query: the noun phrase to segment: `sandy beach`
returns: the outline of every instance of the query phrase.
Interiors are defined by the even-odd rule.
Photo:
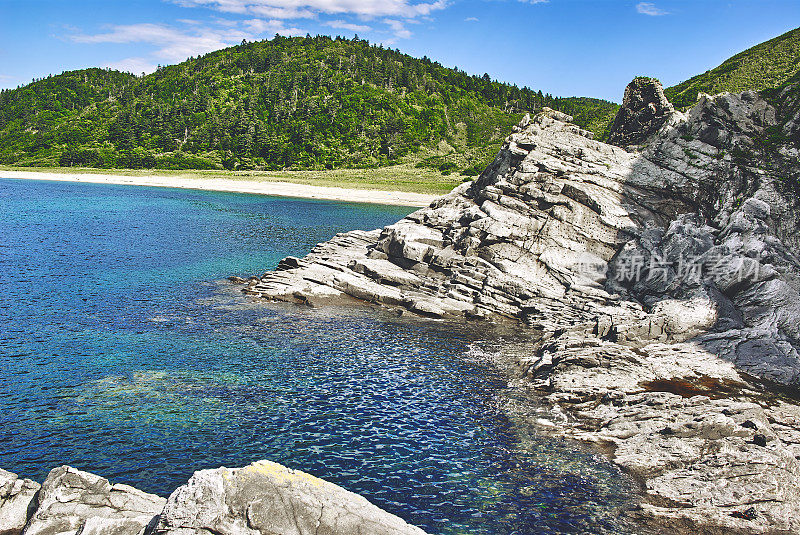
[[[299,184],[277,181],[259,181],[243,179],[177,177],[165,176],[131,176],[107,174],[20,171],[0,170],[0,177],[4,178],[60,181],[179,188],[244,193],[300,198],[362,203],[397,205],[417,207],[426,207],[438,196],[430,194],[381,190],[355,189]]]

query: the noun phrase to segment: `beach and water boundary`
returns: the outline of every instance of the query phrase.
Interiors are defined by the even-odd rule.
[[[266,175],[253,176],[202,174],[193,172],[189,174],[159,174],[129,173],[125,174],[86,172],[79,171],[71,172],[60,169],[35,171],[0,168],[0,173],[4,178],[59,181],[175,188],[258,194],[285,197],[418,207],[427,206],[436,198],[456,186],[458,182],[435,184],[440,193],[428,192],[430,183],[414,189],[423,191],[400,191],[409,188],[409,184],[403,182],[396,191],[389,183],[378,183],[390,186],[383,189],[376,188],[377,184],[361,179],[343,182],[347,187],[329,185],[334,177],[321,180],[324,184],[304,183],[311,180],[303,176],[298,176],[298,182],[286,173],[277,173],[274,177]],[[353,173],[364,173],[360,169]]]

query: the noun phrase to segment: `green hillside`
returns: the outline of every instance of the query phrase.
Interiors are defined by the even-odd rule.
[[[547,106],[573,114],[582,126],[603,128],[604,118],[617,112],[615,103],[585,98],[560,99],[526,88],[521,88],[445,67],[426,58],[419,59],[363,41],[323,37],[279,38],[227,48],[165,68],[142,78],[99,68],[65,73],[0,93],[0,163],[15,165],[185,169],[318,169],[378,167],[403,162],[450,171],[476,172],[492,156],[521,114]]]
[[[694,105],[700,92],[715,94],[722,92],[739,92],[747,90],[761,90],[779,86],[800,70],[800,27],[780,36],[755,46],[730,58],[719,66],[706,72],[665,90],[666,97],[678,108],[684,108]]]

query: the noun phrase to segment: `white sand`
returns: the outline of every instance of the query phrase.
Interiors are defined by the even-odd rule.
[[[428,206],[437,195],[392,191],[344,188],[298,184],[276,181],[256,181],[244,179],[174,177],[164,176],[129,176],[104,174],[16,171],[0,170],[1,178],[65,181],[110,184],[181,188],[257,194],[287,197],[341,201],[348,202],[399,205],[418,207]]]

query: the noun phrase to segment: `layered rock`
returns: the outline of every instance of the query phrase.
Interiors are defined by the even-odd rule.
[[[15,474],[0,470],[0,535],[148,535],[152,534],[193,535],[257,535],[325,533],[332,535],[424,535],[423,531],[406,523],[401,519],[374,506],[364,498],[325,481],[268,461],[260,461],[244,468],[197,471],[186,485],[178,488],[168,500],[121,484],[111,484],[104,478],[66,466],[53,469],[41,486],[32,481],[19,479]]]
[[[623,148],[595,141],[562,113],[547,110],[522,122],[509,137],[495,160],[474,183],[466,184],[393,225],[375,231],[346,233],[318,246],[304,259],[287,258],[272,272],[250,282],[245,292],[266,298],[317,305],[332,299],[367,301],[425,316],[506,317],[521,319],[533,327],[529,347],[510,347],[533,391],[563,420],[560,433],[609,446],[617,463],[641,478],[646,494],[642,517],[674,532],[792,533],[800,531],[800,495],[797,488],[800,423],[796,401],[770,392],[764,385],[777,383],[796,389],[800,384],[800,261],[795,253],[800,245],[797,149],[792,136],[775,137],[778,131],[792,132],[796,104],[779,105],[753,92],[704,96],[686,114],[673,111],[656,82],[637,80],[629,87],[611,136]]]

